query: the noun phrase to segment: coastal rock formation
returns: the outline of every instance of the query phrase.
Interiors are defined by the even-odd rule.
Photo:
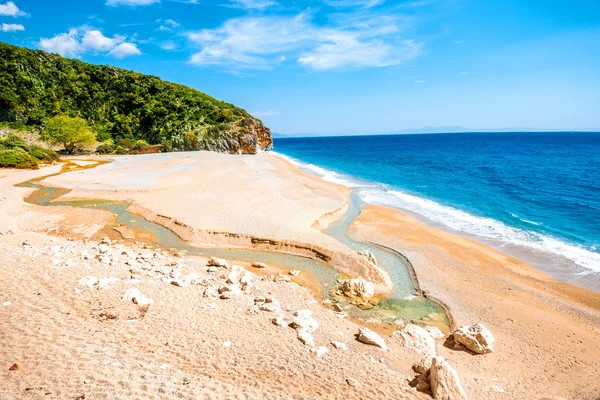
[[[377,346],[385,350],[387,349],[384,339],[376,333],[371,330],[367,328],[360,328],[357,336],[357,340],[362,343]]]
[[[443,357],[434,357],[432,360],[432,364],[429,376],[431,390],[435,399],[438,400],[466,400],[467,398],[462,386],[457,372],[447,363]]]
[[[367,299],[373,297],[375,293],[375,289],[373,283],[366,281],[362,279],[350,279],[342,282],[340,290],[347,296],[350,297],[358,297],[363,299]]]
[[[495,340],[491,333],[484,325],[478,323],[473,325],[460,327],[453,333],[455,341],[463,345],[468,349],[479,354],[486,354],[494,351]]]
[[[434,357],[436,353],[435,346],[435,342],[427,330],[419,326],[413,324],[409,324],[402,330],[394,332],[393,336],[399,339],[400,343],[404,346],[414,349],[423,356],[429,358]]]

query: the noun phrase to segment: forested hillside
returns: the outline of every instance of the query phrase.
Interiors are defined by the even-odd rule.
[[[272,144],[270,130],[244,110],[182,85],[166,82],[157,77],[133,72],[113,67],[94,65],[37,50],[31,50],[6,44],[0,42],[0,121],[26,125],[41,129],[50,118],[57,115],[64,115],[84,118],[92,128],[98,141],[117,146],[121,144],[125,146],[138,140],[144,140],[150,144],[161,145],[164,150],[195,150],[200,149],[236,153],[254,153],[259,149],[269,149]]]

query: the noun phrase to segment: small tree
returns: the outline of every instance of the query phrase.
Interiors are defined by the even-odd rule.
[[[95,136],[91,131],[85,120],[79,117],[75,118],[64,116],[57,116],[50,119],[47,123],[41,135],[42,140],[55,144],[62,144],[67,152],[70,154],[87,146],[95,143]]]

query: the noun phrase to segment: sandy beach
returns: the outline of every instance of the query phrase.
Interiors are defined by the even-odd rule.
[[[413,365],[424,356],[399,338],[403,335],[382,334],[387,350],[355,340],[360,326],[344,317],[327,302],[323,303],[298,279],[281,279],[289,274],[273,265],[264,272],[241,262],[240,269],[207,267],[208,255],[196,257],[119,238],[107,242],[105,227],[115,221],[109,212],[90,208],[44,207],[22,201],[33,189],[13,187],[26,180],[60,171],[60,165],[33,171],[0,170],[0,276],[2,282],[0,348],[0,399],[43,398],[299,398],[426,399],[432,396],[426,387],[415,388]],[[351,237],[395,249],[410,260],[423,292],[447,306],[455,327],[482,322],[495,335],[495,352],[477,355],[453,343],[451,335],[436,337],[433,351],[456,369],[468,399],[597,399],[600,394],[600,296],[594,292],[558,281],[524,263],[481,244],[428,226],[394,209],[366,205],[351,227]],[[46,185],[73,190],[60,199],[106,199],[130,202],[130,210],[168,228],[187,241],[199,245],[276,251],[322,259],[345,275],[374,282],[377,294],[386,294],[393,285],[389,276],[356,252],[322,232],[329,223],[343,215],[348,206],[349,188],[323,181],[272,155],[238,156],[199,152],[116,157],[94,168],[62,174],[44,180]],[[315,343],[303,344],[298,330],[288,326],[301,310],[310,310],[319,327],[311,333]],[[133,287],[154,301],[144,307],[121,298]],[[108,280],[90,285],[89,277]],[[281,318],[283,327],[273,323],[273,318]]]

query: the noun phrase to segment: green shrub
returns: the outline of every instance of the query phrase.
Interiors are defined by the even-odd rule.
[[[94,144],[96,139],[94,134],[91,131],[86,121],[79,117],[75,118],[64,116],[55,116],[48,121],[42,132],[41,138],[52,143],[63,145],[66,151],[70,154],[81,150],[87,146]]]
[[[14,168],[23,169],[37,169],[38,163],[38,159],[30,155],[21,148],[16,148],[10,149],[4,148],[6,149],[0,149],[0,167]]]
[[[40,161],[49,163],[54,162],[59,160],[58,154],[54,151],[43,148],[39,146],[34,145],[30,147],[29,154],[36,158]]]
[[[149,146],[149,144],[144,140],[137,140],[134,145],[132,149],[133,150],[144,150],[148,148]]]
[[[26,151],[26,152],[29,151],[29,147],[26,143],[23,138],[17,135],[11,133],[4,139],[0,140],[0,145],[5,148],[10,149],[20,148]]]

